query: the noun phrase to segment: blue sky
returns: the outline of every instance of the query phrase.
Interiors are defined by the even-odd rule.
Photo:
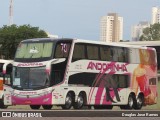
[[[38,27],[52,34],[58,35],[59,37],[78,38],[84,39],[99,40],[100,36],[100,20],[102,16],[106,15],[110,12],[115,12],[119,14],[119,16],[123,17],[124,21],[124,28],[123,39],[131,39],[131,26],[139,23],[139,21],[151,21],[151,8],[154,6],[160,6],[160,0],[14,0],[14,15],[13,20],[14,24],[20,25],[29,24],[32,26]],[[10,0],[0,0],[0,28],[4,25],[9,25],[9,4]]]

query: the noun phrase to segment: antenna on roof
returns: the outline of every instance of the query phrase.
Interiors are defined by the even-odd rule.
[[[10,0],[9,13],[9,25],[12,25],[13,23],[13,0]]]

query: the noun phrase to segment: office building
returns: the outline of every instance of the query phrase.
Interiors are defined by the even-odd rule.
[[[152,17],[151,24],[160,23],[160,8],[158,7],[152,7]]]
[[[143,33],[143,29],[147,27],[150,27],[150,23],[146,21],[141,21],[141,23],[140,21],[138,25],[133,26],[131,32],[132,30],[131,35],[132,42],[133,41],[139,41],[140,38]]]
[[[116,13],[108,13],[108,15],[107,16],[103,16],[101,19],[100,24],[100,40],[106,42],[118,42],[123,39],[123,18],[118,16],[118,14]]]

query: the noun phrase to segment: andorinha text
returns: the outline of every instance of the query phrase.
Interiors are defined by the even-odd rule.
[[[108,71],[109,70],[113,72],[119,71],[126,72],[128,71],[126,67],[126,64],[122,64],[108,63],[93,62],[89,62],[87,69],[95,70],[99,70]]]

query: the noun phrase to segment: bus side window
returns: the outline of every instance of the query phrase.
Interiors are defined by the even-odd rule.
[[[98,46],[92,45],[87,45],[87,55],[89,60],[99,60],[99,51],[98,53],[99,49],[98,51]]]
[[[63,81],[64,72],[63,71],[61,68],[62,68],[59,64],[58,66],[53,64],[52,63],[51,70],[51,79],[50,86],[56,85],[57,84]]]
[[[79,44],[75,44],[73,55],[72,62],[77,61],[75,60],[86,59],[85,49],[85,45]]]
[[[122,88],[127,88],[129,85],[129,76],[127,75],[121,75],[117,76],[119,77],[118,85],[120,85],[117,87]]]
[[[110,48],[110,56],[113,56],[111,57],[113,61],[118,62],[128,62],[128,49],[123,47],[114,47]],[[111,59],[110,58],[110,60],[111,60]]]
[[[118,62],[118,52],[117,47],[113,47],[112,49],[112,53],[113,61]]]
[[[109,46],[101,46],[100,48],[100,52],[101,60],[104,61],[111,61],[112,59],[111,50]]]
[[[124,62],[129,62],[129,49],[128,48],[124,48]]]
[[[8,64],[10,65],[7,65],[5,77],[5,84],[10,85],[11,85],[12,79],[11,75],[12,73],[12,66],[13,68],[12,64]]]

